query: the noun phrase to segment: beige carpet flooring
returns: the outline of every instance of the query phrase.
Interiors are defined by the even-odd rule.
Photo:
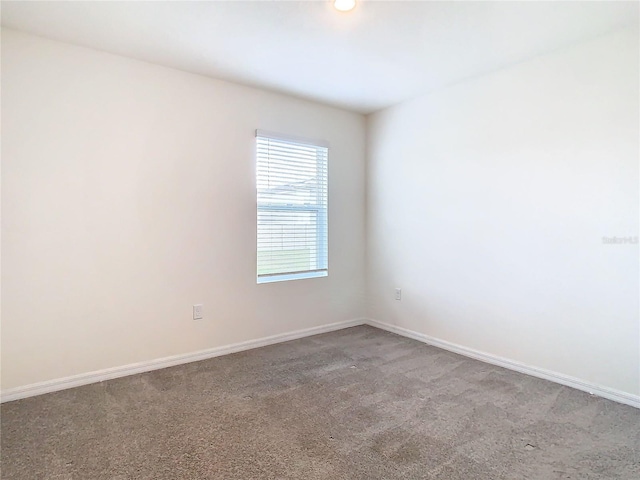
[[[510,479],[552,480],[557,479],[640,480],[640,410],[549,382],[475,361],[367,326],[361,326],[195,363],[3,404],[1,411],[1,479],[63,479],[86,480],[113,479],[349,479],[440,479],[445,480]]]

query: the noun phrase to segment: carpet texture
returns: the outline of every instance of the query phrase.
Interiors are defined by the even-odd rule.
[[[640,480],[640,410],[589,395],[573,389],[476,361],[367,326],[361,326],[213,359],[8,403],[1,407],[2,479],[225,479],[445,479],[449,480],[500,479],[625,479]]]

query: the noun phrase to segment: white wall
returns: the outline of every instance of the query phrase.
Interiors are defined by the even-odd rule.
[[[639,102],[638,31],[613,34],[467,81],[372,115],[368,120],[367,211],[369,317],[450,342],[633,394],[640,394],[639,265],[638,245],[602,245],[602,236],[638,235],[639,197]],[[394,286],[403,288],[403,300],[394,302]]]
[[[2,389],[9,388],[361,317],[364,313],[364,117],[334,108],[2,29]],[[254,134],[256,128],[330,141],[329,229],[330,233],[329,278],[256,285],[256,226]],[[191,321],[191,305],[204,302],[205,320]]]
[[[361,116],[320,105],[2,29],[2,389],[178,354],[359,317],[365,313],[363,247],[365,239],[365,123]],[[367,272],[369,316],[448,341],[631,393],[640,394],[639,259],[637,245],[602,245],[601,236],[638,235],[638,52],[637,31],[608,36],[477,78],[368,117]],[[259,128],[330,141],[330,274],[329,278],[255,285],[254,129]],[[191,321],[191,304],[205,303],[205,320]],[[403,287],[403,301],[393,301],[393,288]]]

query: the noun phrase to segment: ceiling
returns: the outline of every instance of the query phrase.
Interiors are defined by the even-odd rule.
[[[56,2],[2,1],[2,25],[43,36],[192,72],[307,98],[364,113],[369,113],[432,90],[583,40],[625,27],[638,25],[638,2],[543,2],[431,2],[361,0],[354,11],[346,13],[337,12],[329,1],[276,2],[215,1],[130,2]]]

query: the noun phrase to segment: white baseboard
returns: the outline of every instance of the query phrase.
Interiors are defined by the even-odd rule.
[[[185,354],[178,355],[117,367],[32,384],[10,389],[0,392],[0,403],[7,402],[103,381],[202,360],[306,337],[338,330],[367,323],[363,319],[354,319],[330,324],[257,339]]]
[[[511,360],[452,343],[410,330],[381,322],[376,320],[368,319],[365,323],[372,326],[406,337],[471,358],[529,375],[547,380],[583,391],[633,407],[640,408],[640,396],[621,391],[607,387],[594,384],[569,376],[524,364]]]
[[[371,319],[355,319],[267,337],[185,354],[168,357],[61,378],[14,388],[0,392],[0,403],[16,400],[122,377],[151,371],[270,345],[365,324],[406,337],[471,358],[567,386],[640,409],[640,396],[594,384],[572,377],[535,367],[452,343],[410,330]]]

